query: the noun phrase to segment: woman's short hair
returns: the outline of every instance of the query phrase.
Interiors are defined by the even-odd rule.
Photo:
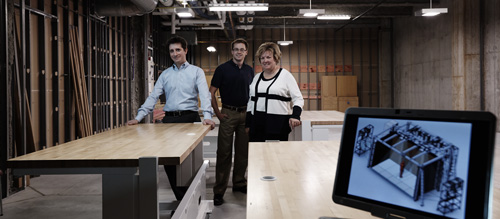
[[[276,43],[272,42],[266,42],[262,44],[261,44],[257,50],[256,55],[256,56],[260,63],[260,57],[264,52],[268,51],[272,52],[274,59],[278,65],[280,62],[281,56],[282,54],[279,47]]]

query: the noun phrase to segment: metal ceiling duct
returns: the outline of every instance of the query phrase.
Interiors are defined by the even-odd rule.
[[[95,2],[95,9],[96,13],[100,16],[133,16],[147,14],[152,12],[156,8],[158,1],[156,0],[99,0]]]

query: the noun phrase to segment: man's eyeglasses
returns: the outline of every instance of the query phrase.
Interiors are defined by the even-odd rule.
[[[234,53],[235,52],[239,52],[237,51],[241,52],[245,52],[247,50],[243,48],[237,49],[239,48],[233,48]]]

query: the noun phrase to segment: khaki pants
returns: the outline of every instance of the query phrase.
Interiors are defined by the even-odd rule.
[[[245,175],[248,164],[248,136],[245,131],[245,125],[246,111],[238,112],[230,109],[222,108],[221,114],[227,114],[228,118],[221,119],[218,134],[216,170],[216,182],[213,190],[215,195],[223,195],[227,188],[232,162],[233,134],[235,134],[234,147],[234,164],[232,181],[234,189],[235,188],[243,187],[247,185],[247,181]]]

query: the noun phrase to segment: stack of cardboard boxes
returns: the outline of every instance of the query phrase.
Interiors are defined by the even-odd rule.
[[[321,110],[336,110],[344,113],[346,109],[350,107],[358,107],[357,86],[357,76],[322,76],[321,83]]]

